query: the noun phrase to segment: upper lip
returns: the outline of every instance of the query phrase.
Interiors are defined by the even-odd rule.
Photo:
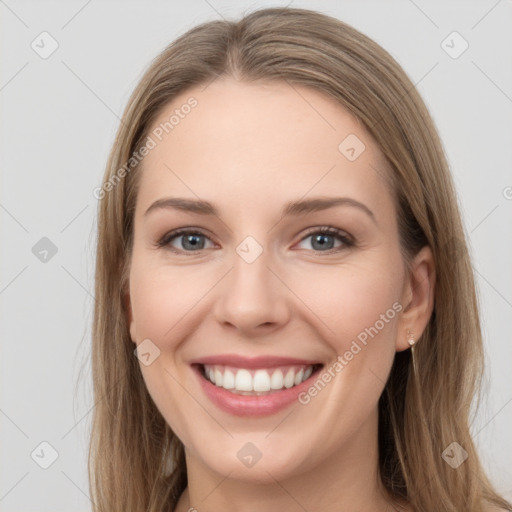
[[[236,354],[221,354],[202,357],[190,361],[190,364],[215,365],[219,365],[230,366],[240,368],[269,368],[278,366],[297,365],[309,365],[322,364],[316,360],[309,360],[279,356],[268,355],[252,357],[246,357]]]

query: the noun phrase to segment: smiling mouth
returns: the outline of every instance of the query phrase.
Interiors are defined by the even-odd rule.
[[[310,378],[320,370],[323,366],[322,364],[302,365],[288,365],[271,368],[241,368],[223,365],[215,365],[199,364],[198,369],[203,378],[217,387],[238,395],[260,396],[276,393],[299,385]]]

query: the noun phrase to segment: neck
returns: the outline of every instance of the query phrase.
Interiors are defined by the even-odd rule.
[[[354,435],[334,453],[321,460],[319,464],[307,471],[302,471],[298,468],[286,479],[279,481],[273,479],[266,483],[236,480],[214,472],[197,458],[186,453],[188,484],[175,509],[176,512],[196,511],[200,512],[233,512],[242,510],[246,512],[275,512],[285,510],[291,512],[309,510],[321,510],[325,512],[337,512],[341,510],[356,510],[360,512],[390,511],[394,510],[380,480],[378,468],[378,416],[376,410]]]

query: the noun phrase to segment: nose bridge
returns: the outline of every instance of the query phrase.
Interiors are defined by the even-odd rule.
[[[276,324],[284,321],[287,315],[286,298],[286,288],[270,269],[274,266],[272,262],[271,251],[252,236],[247,236],[235,249],[232,269],[227,276],[221,294],[216,302],[215,312],[219,322],[228,322],[242,329],[250,329],[262,324]]]
[[[247,289],[251,294],[260,293],[269,294],[273,284],[269,278],[271,274],[268,267],[272,265],[271,256],[268,246],[264,248],[254,237],[250,236],[244,239],[235,249],[236,254],[233,259],[232,283],[235,288]]]

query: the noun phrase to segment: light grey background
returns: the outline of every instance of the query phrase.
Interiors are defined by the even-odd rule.
[[[95,221],[97,202],[91,191],[100,184],[109,150],[126,100],[149,63],[170,41],[201,21],[232,18],[264,6],[284,6],[287,2],[243,2],[212,0],[129,2],[97,0],[49,2],[0,0],[1,43],[0,94],[2,121],[0,127],[0,224],[2,231],[0,289],[0,392],[0,511],[90,511],[86,454],[93,400],[90,390],[89,347],[93,305]],[[491,0],[467,2],[414,0],[390,1],[295,1],[290,5],[319,10],[351,24],[377,41],[398,60],[417,86],[431,112],[444,143],[459,194],[478,281],[488,367],[486,395],[473,429],[485,465],[497,488],[512,500],[512,387],[511,378],[512,344],[512,87],[512,2]],[[50,33],[60,46],[45,60],[30,45],[44,30]],[[455,60],[440,45],[455,30],[469,43],[469,48]],[[42,263],[31,249],[45,236],[57,247],[57,254]],[[41,442],[48,442],[59,456],[47,470],[38,465],[51,462],[51,449]],[[446,43],[460,49],[460,40]]]

